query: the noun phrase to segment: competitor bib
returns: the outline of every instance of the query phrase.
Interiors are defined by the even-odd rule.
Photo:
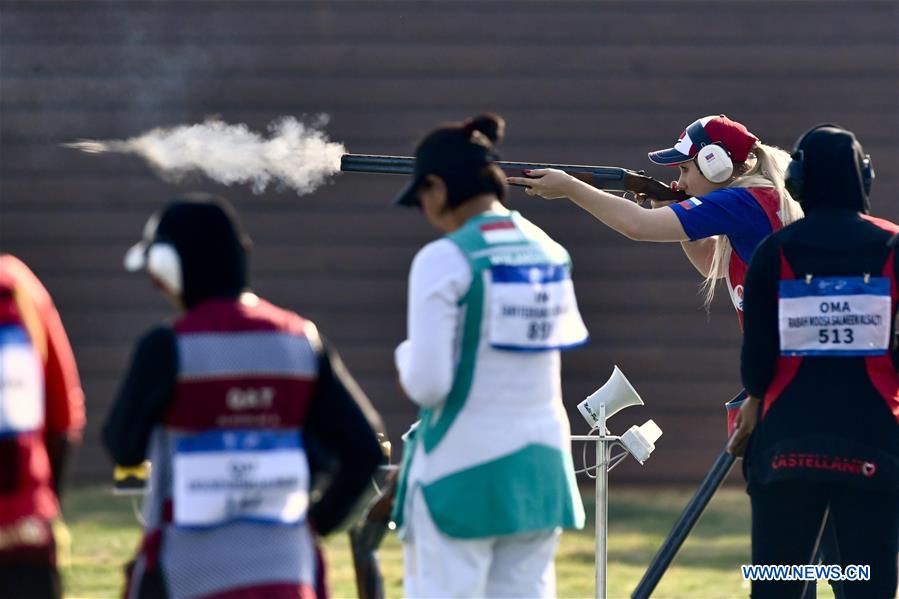
[[[784,356],[863,356],[882,355],[888,350],[891,318],[890,280],[884,277],[870,277],[866,283],[862,277],[824,277],[807,282],[803,280],[780,280],[779,315],[780,349]]]
[[[565,265],[544,265],[495,265],[491,267],[489,342],[493,348],[516,351],[542,351],[567,348],[584,343],[588,339],[587,331],[578,310],[569,268]]]
[[[236,521],[244,521],[274,525],[294,525],[304,519],[308,505],[309,468],[298,430],[276,431],[213,431],[177,440],[174,461],[174,521],[177,526],[187,528],[213,527]]]
[[[25,330],[17,324],[0,326],[0,437],[36,430],[43,425],[45,414],[45,403],[43,373],[43,366]]]

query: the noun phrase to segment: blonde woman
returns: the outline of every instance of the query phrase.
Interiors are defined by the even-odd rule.
[[[634,240],[680,243],[689,260],[704,278],[705,306],[711,302],[718,279],[725,278],[742,329],[743,319],[743,284],[753,252],[768,235],[801,218],[803,214],[801,207],[784,188],[785,170],[791,159],[787,152],[764,144],[742,124],[722,115],[701,117],[688,126],[671,148],[650,152],[648,157],[653,163],[679,168],[679,179],[671,187],[684,191],[690,198],[678,203],[653,202],[652,211],[588,185],[561,171],[548,169],[526,172],[527,177],[508,178],[510,183],[528,186],[527,193],[550,199],[568,197],[609,227]],[[826,563],[835,563],[837,553],[834,530],[829,524],[821,541]],[[734,417],[743,401],[734,401],[727,404],[728,413]],[[813,586],[805,598],[815,597]],[[734,420],[729,416],[729,429]]]
[[[716,281],[724,277],[742,325],[743,281],[754,249],[766,236],[801,217],[801,208],[784,188],[784,170],[791,157],[783,150],[763,144],[740,123],[720,115],[700,118],[687,127],[673,147],[648,153],[653,163],[679,168],[679,179],[671,185],[687,193],[691,198],[671,205],[653,202],[654,210],[647,210],[631,202],[588,185],[561,171],[544,169],[527,172],[528,177],[510,177],[508,182],[528,186],[527,193],[550,199],[567,197],[608,226],[631,239],[661,242],[680,242],[689,260],[705,278],[705,299],[707,306],[713,297]]]

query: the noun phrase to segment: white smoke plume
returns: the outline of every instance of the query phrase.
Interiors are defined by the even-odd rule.
[[[271,182],[291,187],[300,195],[312,192],[340,169],[340,156],[346,152],[343,144],[331,141],[322,129],[328,122],[327,115],[320,115],[307,125],[293,117],[282,117],[270,123],[268,139],[250,129],[244,124],[228,124],[213,117],[200,124],[153,129],[139,136],[125,140],[82,140],[62,145],[90,153],[123,153],[140,155],[166,180],[176,182],[193,172],[200,171],[210,178],[226,185],[249,183],[254,193],[262,193]]]

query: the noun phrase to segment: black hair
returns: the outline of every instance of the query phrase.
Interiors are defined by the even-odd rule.
[[[418,154],[426,146],[439,150],[444,158],[439,165],[435,165],[432,172],[443,180],[447,189],[446,210],[451,210],[465,203],[476,196],[487,193],[496,195],[501,201],[506,198],[507,187],[505,174],[491,162],[497,159],[494,148],[503,138],[505,122],[500,115],[489,113],[484,113],[459,123],[447,124],[429,133],[418,145]]]

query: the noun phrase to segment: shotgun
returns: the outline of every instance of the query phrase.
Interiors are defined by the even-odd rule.
[[[649,599],[661,579],[674,559],[682,545],[702,515],[711,500],[730,472],[737,458],[725,448],[718,456],[689,502],[672,528],[669,534],[657,552],[631,596],[632,599]],[[726,404],[729,411],[738,407],[748,398],[747,391],[743,390]]]
[[[380,467],[373,478],[373,483],[379,494],[370,500],[366,507],[364,515],[349,531],[350,545],[356,581],[358,599],[384,599],[386,595],[384,587],[384,581],[377,554],[378,548],[389,530],[399,468],[390,465],[391,451],[391,443],[384,433],[378,433],[380,444],[388,465]]]
[[[600,189],[611,190],[641,194],[660,201],[682,201],[689,198],[684,192],[672,189],[667,185],[640,172],[617,167],[581,165],[550,164],[496,161],[496,165],[509,175],[517,176],[524,170],[552,168],[561,170],[578,179]],[[344,154],[341,158],[341,171],[384,174],[412,175],[414,171],[414,158],[402,156]]]
[[[384,485],[382,495],[372,502],[364,518],[349,530],[351,552],[356,581],[358,599],[385,599],[384,583],[377,552],[389,529],[391,512],[395,498],[396,471]]]

